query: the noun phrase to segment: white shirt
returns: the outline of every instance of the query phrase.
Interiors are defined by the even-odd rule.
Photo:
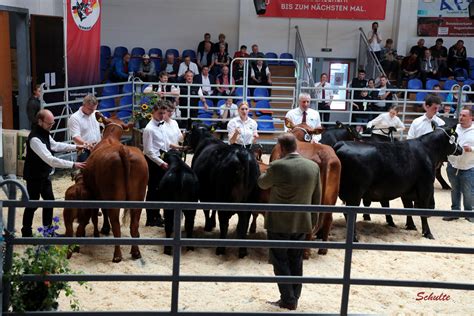
[[[370,43],[370,38],[372,37],[373,33],[372,29],[368,34],[369,45],[375,53],[376,52],[381,51],[382,48],[380,44],[377,39],[377,36],[374,36],[374,37]],[[382,41],[382,37],[379,30],[377,30],[377,34],[379,39]]]
[[[378,129],[387,129],[385,132],[388,132],[388,127],[395,127],[398,131],[402,131],[406,128],[405,127],[401,120],[396,116],[392,117],[391,118],[390,113],[386,112],[379,115],[374,119],[372,121],[368,122],[367,127],[369,128],[373,126],[373,127],[378,128],[372,132],[374,133],[372,134],[377,134],[381,135],[386,136],[383,131]]]
[[[180,129],[179,128],[178,124],[175,120],[171,119],[169,121],[165,121],[164,125],[165,127],[164,131],[165,137],[165,148],[168,148],[164,151],[167,151],[171,149],[171,144],[178,145],[179,142],[183,140],[183,137]]]
[[[458,143],[461,147],[468,146],[472,147],[470,152],[463,151],[462,155],[457,156],[449,155],[448,158],[449,163],[456,169],[466,170],[474,168],[474,124],[467,128],[462,128],[459,123],[456,128],[456,132],[458,135],[458,140],[457,138]]]
[[[165,88],[166,84],[159,82],[158,85],[156,92],[160,92],[165,91],[166,93]],[[153,85],[149,84],[143,91],[143,93],[152,93],[153,91]],[[170,93],[178,93],[179,96],[179,89],[174,86],[175,85],[171,85]]]
[[[232,103],[229,108],[225,103],[221,105],[219,109],[219,116],[222,117],[226,109],[229,111],[229,115],[228,118],[230,119],[236,117],[238,114],[238,107],[236,104]]]
[[[207,76],[201,75],[202,81],[202,85],[201,87],[203,92],[207,92],[208,95],[212,95],[212,89],[210,81],[209,76]]]
[[[315,84],[316,90],[315,89],[316,95],[316,99],[320,99],[316,101],[319,102],[323,102],[322,99],[329,101],[333,99],[333,96],[334,92],[330,83],[329,82],[325,82],[324,85],[324,89],[321,82],[319,82]],[[325,92],[324,93],[324,99],[323,96],[323,92],[322,94],[323,88]]]
[[[68,128],[71,138],[77,137],[77,136],[81,137],[83,141],[87,143],[92,144],[98,143],[101,139],[100,128],[100,124],[97,120],[95,115],[95,111],[90,115],[86,115],[82,110],[82,105],[77,112],[71,115],[68,121]]]
[[[319,113],[315,110],[310,108],[308,108],[306,116],[306,123],[309,127],[314,128],[321,127],[321,121]],[[303,112],[300,107],[298,107],[286,112],[288,113],[284,116],[289,119],[296,125],[301,124],[302,122],[303,116]],[[320,135],[312,135],[313,141],[317,142],[321,139]],[[285,132],[289,130],[288,129],[285,125],[284,128]]]
[[[178,76],[180,76],[184,75],[187,70],[188,70],[188,66],[184,63],[186,62],[182,62],[179,67],[178,74]],[[189,70],[193,72],[195,76],[196,75],[199,74],[198,66],[193,62],[191,61],[189,65]]]
[[[242,145],[248,145],[253,144],[254,137],[258,135],[257,130],[258,126],[255,120],[248,118],[245,122],[241,120],[240,115],[230,120],[227,126],[228,138],[231,139],[235,132],[236,128],[240,128],[240,136],[236,139],[235,143]]]
[[[30,141],[30,148],[47,164],[51,167],[56,168],[73,168],[74,164],[74,161],[69,161],[55,157],[52,154],[47,148],[45,144],[37,137],[32,137]],[[52,151],[57,152],[76,151],[76,145],[72,144],[68,144],[54,141],[54,139],[49,135],[50,146]]]
[[[431,119],[430,119],[424,114],[424,115],[419,117],[414,120],[413,121],[410,127],[408,132],[407,139],[413,139],[421,136],[424,135],[433,131],[433,129],[431,125],[431,121],[434,121],[438,126],[442,126],[446,123],[441,119],[439,117],[435,116]]]
[[[269,67],[265,67],[265,73],[267,77],[270,75]],[[251,77],[255,77],[255,72],[253,68],[251,68]],[[258,65],[256,66],[259,71],[261,71],[261,70],[263,67],[263,65],[259,67]]]
[[[164,123],[159,122],[152,118],[145,128],[143,132],[143,151],[146,156],[158,165],[162,165],[164,162],[160,157],[160,150],[166,151],[166,142],[165,138],[166,136],[165,131],[166,127]]]

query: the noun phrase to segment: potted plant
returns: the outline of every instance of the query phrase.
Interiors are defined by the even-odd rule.
[[[69,262],[66,256],[68,251],[68,246],[52,245],[37,245],[27,247],[23,254],[14,253],[12,265],[12,269],[7,274],[7,279],[10,283],[11,287],[10,305],[12,312],[33,311],[49,311],[58,309],[57,299],[62,291],[66,296],[70,298],[70,306],[72,310],[79,310],[79,303],[69,282],[61,281],[56,282],[46,281],[24,282],[19,279],[23,274],[37,274],[41,275],[56,274],[72,274],[76,273],[69,267]],[[56,232],[59,228],[59,217],[54,217],[52,227],[38,227],[38,232],[45,237],[57,236]],[[78,283],[82,285],[86,283],[82,282]]]
[[[156,96],[151,96],[150,99],[150,104],[144,103],[136,110],[134,112],[133,118],[138,124],[139,128],[141,129],[145,128],[148,123],[152,118],[152,109],[155,102],[156,104]]]

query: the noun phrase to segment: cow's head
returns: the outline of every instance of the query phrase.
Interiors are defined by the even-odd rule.
[[[197,123],[193,124],[190,126],[188,120],[188,127],[185,133],[184,142],[184,146],[190,148],[194,151],[202,140],[206,138],[212,137],[212,128],[204,124]]]
[[[110,137],[116,137],[120,138],[124,131],[127,131],[134,126],[135,123],[131,121],[129,123],[125,123],[121,120],[115,116],[108,118],[101,113],[96,110],[95,114],[97,121],[101,123],[105,126],[103,134],[103,138]]]
[[[170,164],[176,161],[180,160],[185,159],[185,155],[184,151],[177,150],[173,149],[172,149],[167,152],[163,152],[160,156],[160,158],[164,160],[166,163]]]
[[[312,128],[306,123],[302,123],[295,125],[289,118],[285,118],[285,125],[289,130],[290,132],[294,134],[297,139],[297,140],[301,141],[310,142],[312,138],[311,135],[316,134],[321,134],[324,130],[320,127]]]
[[[454,128],[446,127],[435,127],[437,128],[434,130],[434,134],[435,133],[441,134],[445,141],[441,143],[446,144],[445,148],[446,150],[445,154],[448,155],[455,155],[453,156],[461,155],[463,152],[463,148],[457,143],[458,136]]]

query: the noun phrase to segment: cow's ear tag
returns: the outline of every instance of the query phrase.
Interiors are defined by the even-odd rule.
[[[450,144],[454,144],[455,142],[455,137],[456,136],[452,135],[451,134],[449,142]]]
[[[164,159],[165,154],[163,151],[160,155],[160,158],[163,159]]]
[[[310,134],[306,134],[304,135],[304,139],[306,142],[310,142],[312,138]]]

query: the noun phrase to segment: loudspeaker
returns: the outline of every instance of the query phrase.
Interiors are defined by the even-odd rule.
[[[470,2],[469,7],[468,5],[469,17],[470,19],[474,19],[474,2]]]
[[[254,4],[257,15],[262,15],[266,13],[266,0],[254,0]]]

